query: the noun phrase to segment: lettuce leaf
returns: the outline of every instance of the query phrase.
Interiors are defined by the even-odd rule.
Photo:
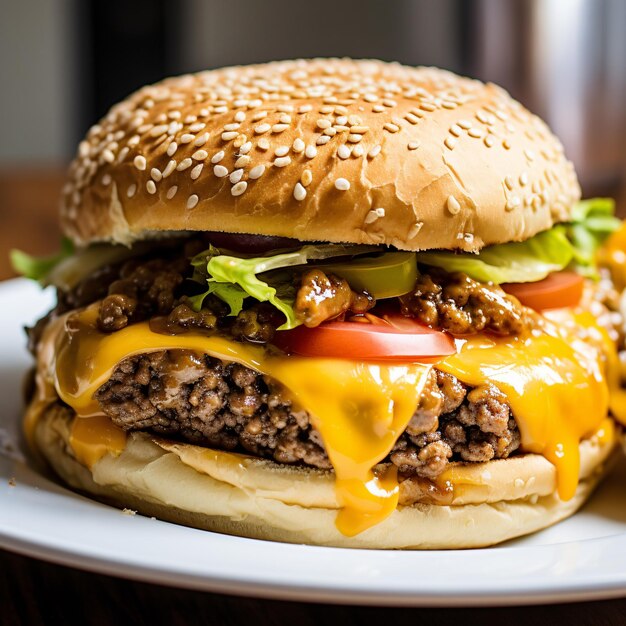
[[[59,252],[52,256],[40,258],[34,257],[18,249],[12,249],[10,252],[10,259],[13,269],[19,274],[25,277],[39,282],[43,284],[48,284],[48,277],[55,267],[74,254],[74,246],[71,240],[67,238],[63,238],[61,242],[61,248]]]
[[[573,265],[578,272],[586,276],[595,277],[597,273],[595,259],[597,250],[601,246],[611,233],[619,228],[621,221],[613,215],[614,211],[614,200],[609,198],[595,198],[578,202],[574,207],[572,214],[572,220],[567,229],[568,237],[574,248],[575,257]]]
[[[284,268],[303,265],[309,261],[349,255],[361,254],[379,250],[373,246],[355,246],[331,244],[308,245],[296,250],[264,257],[242,258],[220,253],[217,248],[212,247],[193,258],[191,262],[194,268],[193,280],[199,282],[208,281],[208,290],[192,298],[192,306],[197,310],[201,309],[204,299],[210,294],[214,294],[230,306],[230,315],[236,315],[243,309],[243,302],[246,297],[252,297],[261,302],[268,301],[286,316],[286,321],[278,330],[288,330],[300,325],[293,308],[294,300],[288,295],[291,291],[288,287],[289,275],[273,276],[264,276],[262,280],[258,275],[270,273]]]
[[[567,266],[574,259],[574,249],[567,237],[564,226],[556,226],[525,241],[488,246],[477,254],[445,252],[420,252],[417,256],[418,262],[439,267],[449,272],[464,272],[473,279],[484,282],[490,281],[498,284],[508,282],[533,282],[541,280],[552,272],[560,270]]]
[[[555,226],[549,230],[544,231],[525,241],[488,246],[476,254],[442,251],[417,253],[418,262],[439,267],[450,272],[463,272],[476,280],[498,283],[511,282],[533,282],[541,280],[551,273],[568,267],[588,277],[597,277],[596,254],[599,247],[610,234],[619,228],[620,220],[613,216],[615,201],[605,198],[596,198],[578,202],[573,208],[571,222]]]

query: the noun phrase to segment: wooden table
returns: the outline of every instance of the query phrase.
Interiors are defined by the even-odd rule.
[[[397,609],[337,606],[260,600],[180,590],[88,573],[19,556],[0,550],[0,626],[79,623],[83,625],[128,624],[167,624],[171,626],[187,624],[233,624],[318,626],[324,624],[364,625],[366,618],[380,624],[416,623],[430,626],[458,623],[464,626],[491,624],[507,626],[543,623],[600,624],[626,624],[626,600],[536,607],[476,609]],[[19,247],[36,255],[56,251],[60,235],[56,223],[56,205],[62,182],[62,171],[59,167],[28,170],[0,171],[0,279],[13,276],[6,256],[10,247]]]

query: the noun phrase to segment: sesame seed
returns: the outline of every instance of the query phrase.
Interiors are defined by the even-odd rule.
[[[528,160],[531,161],[535,159],[535,154],[532,150],[528,149],[525,149],[524,152],[525,155]]]
[[[259,125],[255,127],[255,133],[260,134],[266,133],[267,132],[271,129],[271,125],[266,123]]]
[[[381,152],[382,146],[380,145],[375,145],[370,149],[368,153],[368,157],[373,159],[374,158]]]
[[[155,194],[157,189],[156,190],[156,185],[154,181],[152,180],[148,180],[146,184],[146,188],[149,194]]]
[[[169,157],[173,156],[177,150],[178,146],[176,142],[172,141],[169,145],[166,152]]]
[[[418,222],[413,225],[409,231],[408,236],[410,238],[414,238],[419,233],[423,226],[423,222]]]
[[[230,123],[223,126],[224,131],[233,131],[237,130],[240,126],[240,124],[238,123]]]
[[[339,125],[346,125],[348,121],[348,120],[347,116],[343,115],[342,116],[338,116],[335,121],[336,124]]]
[[[173,119],[171,120],[176,120],[180,119],[182,115],[180,111],[176,110],[174,110],[168,112],[168,118]]]
[[[507,150],[511,148],[511,144],[509,140],[508,139],[504,139],[502,143],[503,148],[507,149]]]
[[[509,190],[512,190],[514,186],[514,182],[511,176],[506,176],[504,180],[504,182],[506,186]]]
[[[324,118],[321,118],[317,120],[316,124],[317,128],[322,129],[326,129],[330,127],[331,123],[328,119]]]
[[[135,194],[137,189],[137,185],[134,183],[130,185],[127,190],[127,194],[126,194],[128,198],[132,198]]]
[[[218,163],[223,159],[225,155],[224,151],[219,151],[211,157],[211,162],[212,164],[216,164]]]
[[[159,124],[161,125],[154,126],[150,131],[149,135],[152,137],[157,137],[162,134],[167,132],[168,128],[168,125],[164,124]]]
[[[462,134],[463,130],[459,125],[455,123],[449,128],[449,132],[456,137],[458,137]]]
[[[191,170],[191,171],[190,175],[192,180],[196,180],[200,175],[203,168],[203,164],[201,163],[197,165]]]
[[[224,106],[218,106],[213,108],[213,112],[215,113],[219,113],[219,114],[228,112],[228,107]]]
[[[419,122],[419,118],[413,114],[412,113],[408,113],[405,115],[405,119],[410,122],[410,123],[415,125],[416,124]]]
[[[397,104],[397,102],[391,99],[384,99],[382,102],[382,104],[386,107],[395,107]]]
[[[399,131],[400,127],[393,123],[389,122],[388,122],[383,125],[384,129],[390,132],[394,133]]]
[[[284,113],[288,113],[293,112],[294,108],[292,105],[285,104],[281,104],[277,106],[277,110]]]
[[[385,107],[384,106],[379,104],[375,104],[372,108],[372,111],[375,112],[381,112],[385,111]]]
[[[352,152],[353,156],[357,157],[361,157],[364,153],[364,149],[362,145],[361,144],[357,144],[353,147]]]
[[[270,145],[270,143],[268,139],[263,137],[263,138],[259,139],[257,146],[257,148],[264,151],[269,149]]]
[[[187,209],[193,209],[198,203],[199,199],[198,195],[194,194],[193,194],[189,196],[189,197],[186,204]]]
[[[223,132],[221,135],[222,140],[227,141],[233,140],[237,137],[239,133],[236,131],[226,131],[228,132]]]
[[[247,182],[245,181],[240,181],[231,188],[231,194],[236,197],[241,195],[246,191],[247,187]]]
[[[228,169],[222,165],[215,165],[213,169],[215,176],[219,178],[222,178],[228,175]]]
[[[134,165],[138,170],[143,171],[146,169],[147,163],[145,157],[141,155],[138,155],[134,158],[133,163]]]
[[[356,143],[360,142],[362,138],[361,134],[352,133],[348,135],[347,140],[347,141],[352,143]]]
[[[351,150],[347,145],[343,144],[338,147],[337,153],[338,157],[342,159],[346,159],[350,158],[351,154]]]
[[[284,113],[279,116],[279,122],[282,124],[290,124],[292,120],[291,116],[285,113]]]
[[[292,159],[288,156],[283,156],[285,157],[280,157],[275,159],[273,164],[277,167],[284,167],[290,164]]]
[[[292,148],[294,152],[299,153],[304,151],[305,149],[305,145],[304,141],[300,138],[296,138],[293,143]]]
[[[444,144],[448,149],[453,150],[457,142],[457,140],[452,137],[449,136],[444,140]]]
[[[347,179],[343,178],[340,177],[335,180],[335,187],[337,190],[346,191],[350,189],[350,183]]]
[[[241,180],[243,176],[244,170],[240,168],[240,169],[235,170],[230,174],[229,179],[232,184],[236,184],[237,183]]]
[[[303,185],[299,182],[297,182],[294,188],[293,195],[297,202],[298,201],[303,201],[307,194],[307,192]]]
[[[279,157],[283,157],[283,156],[287,155],[290,149],[288,146],[279,146],[279,147],[275,149],[275,155]]]
[[[159,182],[162,178],[162,174],[160,170],[156,168],[152,168],[150,172],[151,177],[155,182]]]
[[[470,121],[466,120],[460,120],[456,123],[463,129],[468,130],[472,127],[472,123]]]
[[[309,145],[308,147],[307,145],[305,152],[305,156],[310,159],[314,158],[317,154],[317,150],[315,146],[311,145]]]
[[[210,133],[206,132],[196,138],[194,142],[194,146],[198,147],[202,146],[207,142],[209,137],[209,134]]]
[[[113,153],[110,149],[105,149],[102,153],[102,158],[103,158],[105,162],[112,163],[115,159],[115,157]]]
[[[252,116],[253,121],[259,121],[264,118],[268,115],[268,111],[259,111]]]
[[[492,135],[488,135],[483,139],[484,143],[487,147],[491,147],[494,145],[495,141],[495,140]]]
[[[410,141],[409,143],[408,141],[407,148],[410,150],[415,150],[420,146],[420,142],[418,141]]]
[[[195,151],[192,155],[192,159],[197,160],[203,160],[207,158],[208,154],[206,150],[202,149]]]
[[[328,114],[333,112],[334,111],[334,107],[330,106],[323,106],[320,108],[320,112],[323,114]]]
[[[250,163],[251,159],[248,155],[241,155],[235,162],[235,167],[238,168],[242,168],[246,166]]]
[[[382,208],[378,209],[374,209],[369,211],[364,220],[364,224],[368,224],[372,223],[385,215],[385,210]]]
[[[248,175],[250,179],[254,180],[260,178],[263,174],[264,173],[266,168],[265,165],[257,165],[250,170]]]
[[[309,104],[307,104],[299,107],[298,112],[299,113],[301,114],[306,113],[311,111],[313,107]]]
[[[134,135],[128,140],[127,144],[129,147],[133,147],[137,145],[138,144],[140,140],[140,136],[138,135]]]
[[[336,135],[338,133],[337,132],[336,128],[332,127],[331,127],[324,129],[323,134],[327,136],[332,137]]]
[[[186,144],[192,142],[195,138],[195,136],[189,133],[186,133],[181,136],[180,141],[182,144]]]
[[[449,195],[447,199],[447,208],[451,215],[455,215],[459,213],[461,209],[461,206],[459,202],[453,195]]]
[[[107,186],[110,184],[112,179],[110,175],[108,174],[104,174],[102,177],[101,181],[102,185]]]
[[[236,121],[241,123],[242,122],[246,119],[246,116],[245,112],[241,111],[240,111],[235,114],[235,119]]]
[[[482,138],[485,134],[483,130],[479,128],[472,128],[468,130],[468,134],[470,137],[477,138]]]
[[[521,186],[525,186],[528,182],[529,178],[528,179],[528,174],[525,172],[524,172],[520,175],[519,180],[519,182]]]
[[[252,142],[248,141],[247,140],[239,149],[239,154],[244,155],[245,155],[251,150],[252,146]]]
[[[168,190],[166,194],[167,199],[171,200],[175,195],[178,189],[178,188],[175,184],[168,189]]]
[[[369,103],[373,103],[377,101],[378,100],[378,96],[376,94],[372,93],[367,93],[363,96],[363,100]]]
[[[430,102],[424,102],[420,103],[419,108],[423,110],[428,112],[432,112],[436,110],[437,108],[438,107],[434,104]]]
[[[148,124],[143,124],[136,130],[141,134],[148,132],[152,127],[153,129],[153,124]]]
[[[306,187],[312,182],[313,178],[311,170],[307,169],[305,169],[302,174],[300,179],[303,186]]]
[[[512,196],[507,203],[505,207],[507,211],[511,211],[512,210],[521,204],[521,199],[517,196]]]

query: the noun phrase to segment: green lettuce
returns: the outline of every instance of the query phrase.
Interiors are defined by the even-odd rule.
[[[70,257],[74,254],[74,246],[71,240],[67,238],[62,238],[60,250],[56,255],[40,258],[34,257],[20,250],[14,249],[10,250],[10,259],[13,269],[19,274],[25,277],[39,282],[43,284],[48,284],[48,278],[51,272],[63,261]]]
[[[595,277],[597,274],[595,260],[596,252],[610,234],[619,228],[621,221],[614,216],[614,200],[609,198],[595,198],[578,202],[572,212],[572,221],[567,227],[567,235],[574,249],[574,265],[576,270],[583,275]]]
[[[463,272],[472,278],[484,282],[490,281],[498,284],[506,282],[533,282],[541,280],[549,274],[569,267],[586,276],[595,277],[597,273],[595,258],[596,251],[608,236],[619,227],[621,221],[613,216],[614,203],[611,199],[598,198],[578,202],[573,209],[571,222],[555,226],[525,241],[488,246],[476,254],[441,251],[417,253],[418,262],[438,267],[450,272]]]
[[[574,257],[574,251],[563,226],[558,226],[541,233],[523,242],[518,242],[488,246],[477,254],[445,252],[424,252],[417,255],[418,262],[439,267],[449,272],[464,272],[473,279],[483,282],[491,281],[497,284],[508,282],[534,282],[545,278],[549,273],[560,270],[570,264]]]
[[[252,297],[261,302],[268,301],[286,316],[286,321],[278,330],[286,330],[294,328],[300,324],[294,310],[294,295],[286,283],[290,282],[290,274],[275,272],[285,268],[307,264],[309,261],[349,255],[361,254],[379,250],[373,246],[347,246],[331,244],[308,245],[296,250],[264,257],[242,258],[220,253],[217,248],[212,247],[192,259],[194,270],[193,279],[199,282],[207,281],[209,287],[205,292],[191,298],[193,308],[199,310],[208,294],[213,294],[228,304],[230,308],[230,315],[236,315],[243,309],[243,302],[246,297]]]

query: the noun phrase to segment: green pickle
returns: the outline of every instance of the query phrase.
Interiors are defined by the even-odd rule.
[[[368,257],[354,258],[348,261],[318,265],[323,271],[332,273],[348,281],[352,289],[366,291],[377,299],[393,298],[406,294],[413,289],[418,275],[416,254],[412,252],[389,252],[375,257]]]

